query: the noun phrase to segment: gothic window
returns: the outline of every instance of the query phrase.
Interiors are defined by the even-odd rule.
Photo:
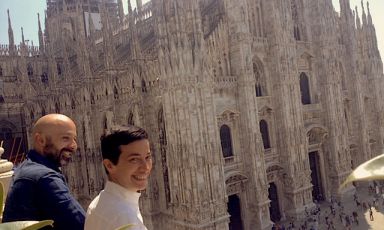
[[[259,123],[259,126],[262,137],[264,149],[269,149],[271,148],[269,136],[268,124],[267,123],[265,120],[261,120]]]
[[[27,67],[27,73],[30,78],[33,74],[33,68],[30,62]]]
[[[142,88],[142,92],[146,92],[145,93],[147,92],[146,83],[144,79],[143,78],[141,84]]]
[[[311,104],[310,92],[309,85],[309,81],[307,75],[305,73],[301,73],[300,76],[300,82],[301,100],[303,105],[310,104]]]
[[[35,117],[34,118],[34,113],[32,109],[30,112],[30,119],[33,121]]]
[[[90,95],[91,103],[92,105],[95,104],[95,100],[94,95],[92,92]]]
[[[56,113],[60,113],[60,107],[58,103],[56,101],[55,106],[55,111]]]
[[[0,140],[9,140],[13,138],[12,130],[11,129],[7,127],[4,127],[0,129]]]
[[[114,90],[114,99],[118,99],[119,97],[118,90],[115,85]]]
[[[72,99],[71,104],[71,108],[74,109],[76,108],[76,104],[74,99]]]
[[[48,83],[48,76],[46,72],[42,72],[44,73],[41,75],[41,81],[46,84]]]
[[[267,95],[266,88],[265,77],[263,73],[261,64],[254,62],[253,65],[253,71],[255,79],[255,85],[256,97],[266,96]]]
[[[104,119],[104,130],[107,130],[108,128],[108,124],[106,116]]]
[[[256,97],[258,97],[262,96],[262,92],[261,87],[259,83],[256,83],[255,86],[256,93]]]
[[[131,84],[132,85],[132,89],[135,89],[135,85],[134,80],[133,78]]]
[[[62,74],[62,68],[60,63],[57,63],[57,72],[58,76],[61,76]]]
[[[133,117],[133,113],[131,113],[133,112],[129,113],[128,120],[128,124],[130,125],[134,125]]]
[[[226,125],[222,125],[220,129],[220,134],[221,144],[223,156],[224,158],[233,156],[232,141],[230,128]]]
[[[3,70],[1,66],[0,67],[0,76],[3,76]]]
[[[294,36],[295,40],[300,41],[301,40],[300,36],[300,32],[298,27],[296,24],[294,27]]]

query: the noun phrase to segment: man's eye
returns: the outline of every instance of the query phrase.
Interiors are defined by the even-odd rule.
[[[130,158],[129,162],[134,163],[140,162],[139,161],[139,159],[135,158],[131,159]]]

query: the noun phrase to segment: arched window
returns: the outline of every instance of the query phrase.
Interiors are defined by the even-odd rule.
[[[253,72],[255,79],[255,85],[256,97],[266,96],[267,95],[267,91],[265,75],[263,69],[262,64],[257,58],[253,63]]]
[[[71,104],[71,108],[74,109],[76,108],[76,104],[74,99],[72,99]]]
[[[60,63],[57,63],[57,72],[58,76],[61,76],[62,74],[62,68]]]
[[[146,83],[144,79],[143,78],[141,84],[142,88],[142,92],[147,92]]]
[[[128,118],[128,124],[130,125],[134,125],[133,114],[134,113],[130,112]]]
[[[116,86],[114,88],[114,99],[118,99],[119,97],[118,90]]]
[[[232,143],[231,133],[230,128],[226,125],[222,125],[220,129],[220,134],[221,144],[223,156],[224,158],[233,156]]]
[[[48,76],[46,72],[44,72],[41,76],[41,81],[46,84],[48,83]]]
[[[34,121],[34,117],[35,118],[33,110],[31,110],[30,113],[30,118],[33,122]]]
[[[9,140],[13,138],[12,130],[10,128],[4,127],[0,129],[0,140]]]
[[[268,124],[267,123],[265,120],[261,120],[259,123],[259,126],[262,137],[264,149],[269,149],[271,148],[269,136]]]
[[[3,76],[3,70],[1,66],[0,67],[0,76]]]
[[[311,104],[310,93],[309,85],[309,81],[307,75],[305,73],[301,73],[300,76],[300,84],[301,98],[302,104],[306,105],[307,104]]]
[[[30,62],[27,67],[27,73],[30,78],[33,74],[33,68]]]
[[[56,102],[55,105],[55,111],[56,113],[60,113],[60,108],[59,103]]]
[[[95,104],[95,100],[94,95],[92,92],[90,95],[91,104],[93,104],[91,105]]]

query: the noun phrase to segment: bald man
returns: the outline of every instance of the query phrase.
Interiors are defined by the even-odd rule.
[[[68,117],[61,114],[50,114],[40,118],[35,124],[32,131],[33,149],[28,152],[27,159],[16,168],[7,197],[3,215],[3,222],[29,220],[41,220],[50,219],[54,221],[54,229],[61,230],[82,230],[84,227],[85,214],[84,210],[81,206],[70,193],[60,168],[70,162],[73,154],[75,154],[77,148],[76,137],[77,139],[76,124]]]

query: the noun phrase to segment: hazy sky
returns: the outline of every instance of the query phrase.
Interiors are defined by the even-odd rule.
[[[39,11],[42,25],[43,27],[44,19],[44,12],[46,0],[0,0],[0,44],[8,44],[8,30],[7,9],[10,9],[11,22],[14,34],[16,44],[19,44],[21,40],[21,27],[23,27],[25,40],[29,40],[30,45],[32,40],[34,45],[38,45],[38,23],[37,14]],[[369,0],[371,13],[376,30],[378,43],[382,59],[384,59],[384,6],[384,0]],[[362,10],[361,9],[361,0],[350,0],[351,6],[354,9],[357,4],[358,10],[361,19]],[[339,11],[339,0],[332,0],[336,10]],[[123,0],[125,11],[127,11],[127,0]],[[133,7],[135,7],[136,0],[131,0]],[[366,0],[364,0],[364,6],[367,14]],[[143,0],[143,3],[148,2],[148,0]]]

